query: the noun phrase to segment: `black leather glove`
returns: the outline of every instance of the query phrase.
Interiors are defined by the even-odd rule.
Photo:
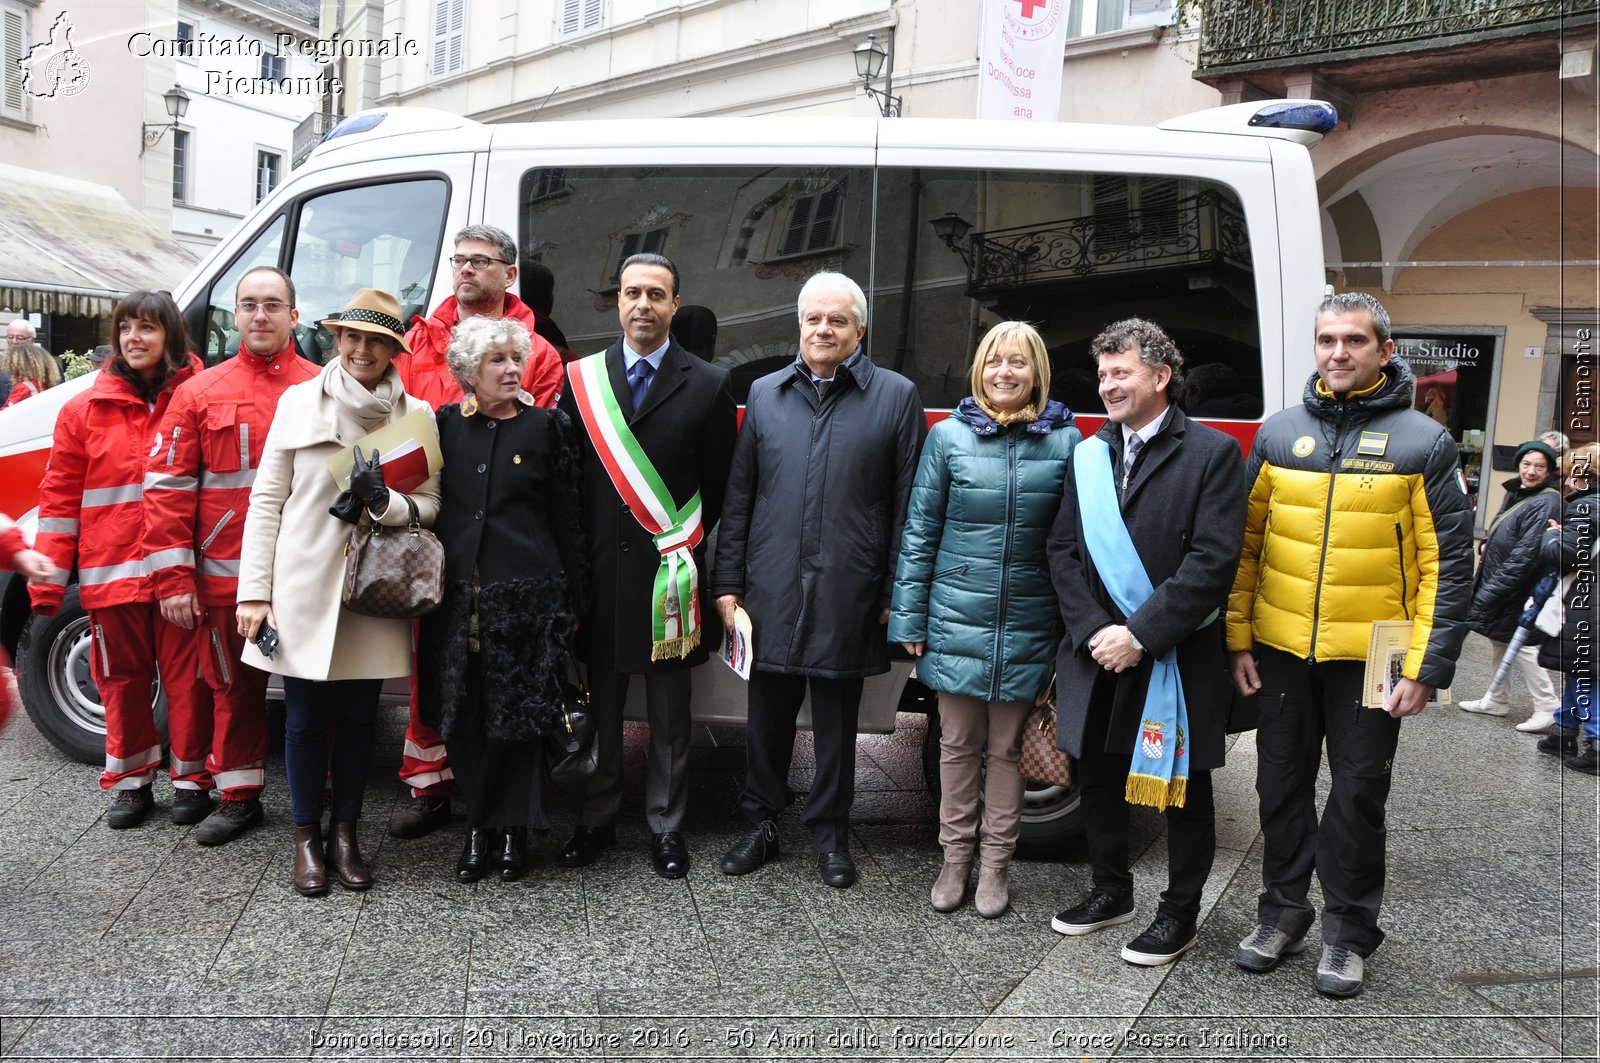
[[[369,459],[364,459],[358,445],[355,449],[355,461],[350,480],[349,491],[358,502],[374,514],[382,514],[387,508],[389,500],[389,490],[385,484],[377,450],[373,450]]]
[[[342,521],[353,524],[359,524],[361,516],[362,507],[350,490],[345,490],[337,495],[334,504],[329,508],[329,513]]]

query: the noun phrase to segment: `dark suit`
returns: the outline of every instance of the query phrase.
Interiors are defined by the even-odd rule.
[[[580,822],[589,827],[607,826],[616,818],[622,784],[621,721],[630,675],[645,675],[651,746],[646,786],[646,818],[653,833],[680,830],[685,812],[691,688],[689,668],[706,660],[709,649],[721,635],[715,611],[706,593],[705,538],[695,552],[701,587],[701,642],[686,658],[652,661],[652,586],[660,563],[660,552],[612,484],[572,398],[570,381],[561,402],[578,430],[582,463],[582,505],[595,593],[592,607],[579,630],[580,650],[588,666],[600,761],[586,788]],[[700,491],[703,523],[707,540],[719,517],[737,426],[728,370],[702,361],[672,341],[638,409],[633,409],[620,339],[605,352],[605,366],[628,425],[679,507]]]
[[[1166,423],[1139,453],[1126,489],[1122,489],[1123,427],[1111,421],[1096,435],[1109,445],[1123,520],[1154,588],[1154,594],[1128,618],[1112,602],[1085,545],[1075,469],[1069,461],[1063,502],[1046,548],[1066,630],[1057,659],[1058,743],[1077,758],[1095,887],[1119,898],[1130,895],[1124,789],[1154,659],[1174,648],[1187,707],[1190,772],[1185,806],[1168,808],[1169,884],[1160,904],[1163,911],[1193,924],[1215,849],[1210,770],[1223,764],[1228,709],[1231,697],[1218,610],[1224,607],[1241,550],[1246,501],[1243,461],[1237,441],[1171,410]],[[1103,627],[1124,623],[1146,652],[1137,665],[1119,674],[1104,670],[1091,656],[1088,643]]]

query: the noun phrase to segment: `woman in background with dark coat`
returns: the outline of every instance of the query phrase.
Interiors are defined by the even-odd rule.
[[[1473,589],[1467,627],[1491,640],[1493,648],[1491,675],[1498,671],[1529,593],[1546,568],[1540,560],[1541,541],[1550,520],[1559,516],[1563,504],[1557,476],[1559,461],[1553,447],[1534,439],[1519,446],[1515,455],[1519,475],[1504,482],[1506,493],[1501,507],[1489,524]],[[1536,663],[1537,645],[1527,645],[1516,654],[1515,666],[1533,696],[1535,711],[1529,719],[1517,725],[1519,731],[1538,732],[1549,728],[1560,703],[1550,674]],[[1478,699],[1459,702],[1463,711],[1504,717],[1509,709],[1503,690],[1498,697],[1492,689]]]
[[[1062,628],[1060,610],[1047,565],[1045,541],[1060,506],[1067,461],[1080,435],[1066,406],[1049,399],[1050,365],[1042,337],[1027,323],[1007,321],[994,326],[980,342],[970,372],[972,393],[927,436],[913,488],[898,563],[888,636],[918,658],[917,679],[938,693],[940,734],[940,839],[945,861],[931,891],[932,907],[946,913],[961,905],[974,857],[981,855],[975,907],[986,919],[1001,915],[1009,904],[1007,871],[1019,834],[1024,782],[1017,768],[1025,716],[1052,676]],[[979,824],[979,788],[983,790],[981,831]]]
[[[526,870],[528,828],[549,829],[542,805],[543,740],[562,726],[562,693],[576,621],[586,599],[575,436],[566,414],[542,408],[519,386],[532,343],[525,327],[517,320],[473,317],[456,326],[446,355],[450,370],[467,394],[462,403],[441,407],[436,418],[443,457],[441,510],[435,529],[446,553],[446,592],[440,609],[423,618],[418,649],[422,718],[443,733],[454,772],[465,793],[468,834],[455,871],[460,883],[476,882],[494,865],[502,881],[517,880]]]
[[[1552,593],[1563,595],[1564,612],[1561,632],[1539,649],[1538,664],[1564,673],[1564,695],[1550,734],[1538,742],[1538,751],[1561,756],[1566,767],[1591,775],[1600,774],[1600,723],[1595,702],[1597,660],[1594,634],[1595,598],[1600,589],[1596,563],[1596,534],[1600,527],[1600,444],[1590,443],[1568,453],[1567,495],[1559,524],[1552,523],[1543,537],[1542,558],[1547,569],[1553,569],[1560,580]]]

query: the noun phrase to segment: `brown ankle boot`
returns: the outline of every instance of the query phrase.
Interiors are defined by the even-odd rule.
[[[371,872],[359,849],[354,823],[347,821],[331,822],[331,835],[327,843],[326,856],[341,886],[348,890],[359,891],[368,889],[372,884]]]
[[[304,896],[319,896],[327,893],[328,887],[320,824],[295,827],[293,884],[297,892]]]
[[[966,892],[971,866],[971,860],[952,862],[947,857],[932,887],[931,896],[932,907],[939,912],[951,912],[960,907]]]
[[[981,864],[978,883],[974,896],[974,907],[983,918],[996,918],[1005,912],[1009,905],[1008,875],[1006,866],[993,867]]]

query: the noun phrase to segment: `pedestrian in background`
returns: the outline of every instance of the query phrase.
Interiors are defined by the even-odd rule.
[[[445,594],[439,610],[422,617],[418,649],[422,720],[442,734],[464,798],[468,833],[454,873],[461,883],[475,882],[493,869],[504,882],[520,878],[528,863],[528,827],[542,834],[550,825],[543,806],[543,741],[563,726],[563,682],[570,672],[574,632],[587,598],[575,435],[566,414],[539,407],[520,384],[531,347],[528,330],[519,320],[472,317],[458,324],[447,352],[450,367],[465,396],[460,404],[445,404],[436,414],[442,455],[440,515],[434,527],[445,553]]]
[[[1600,716],[1595,705],[1596,683],[1595,597],[1600,588],[1596,562],[1596,534],[1600,529],[1600,444],[1590,443],[1571,451],[1568,456],[1567,495],[1559,524],[1552,524],[1543,537],[1542,554],[1545,564],[1562,578],[1553,594],[1562,595],[1563,611],[1561,632],[1540,647],[1538,664],[1564,673],[1563,697],[1550,734],[1538,743],[1538,751],[1563,757],[1564,766],[1590,775],[1600,774]]]
[[[211,778],[204,766],[209,740],[210,693],[200,676],[198,643],[191,633],[162,618],[146,568],[143,545],[145,468],[150,450],[167,442],[154,436],[177,387],[203,367],[188,350],[184,320],[169,294],[140,290],[125,297],[113,311],[114,352],[90,386],[67,401],[57,418],[52,449],[40,491],[37,549],[51,560],[57,570],[48,583],[29,586],[34,612],[53,616],[61,606],[69,573],[77,571],[80,602],[89,615],[91,672],[106,714],[106,759],[99,785],[116,796],[105,820],[112,830],[140,825],[154,807],[152,786],[164,744],[153,717],[152,691],[158,668],[167,702],[174,818],[192,823],[208,813]]]
[[[1546,567],[1541,558],[1541,545],[1549,522],[1560,515],[1563,497],[1558,487],[1559,460],[1554,449],[1538,439],[1523,443],[1514,453],[1519,475],[1503,482],[1506,494],[1496,515],[1489,522],[1473,587],[1467,627],[1492,641],[1491,677],[1498,671],[1515,631],[1527,597]],[[1551,674],[1538,665],[1538,644],[1523,645],[1514,656],[1514,670],[1521,675],[1534,700],[1534,714],[1516,726],[1522,732],[1539,732],[1548,729],[1560,704]],[[1488,690],[1478,699],[1459,701],[1462,711],[1504,717],[1509,710],[1505,691]]]
[[[342,496],[327,464],[372,431],[428,406],[404,392],[392,360],[404,346],[398,299],[386,292],[361,288],[338,316],[321,322],[333,332],[338,353],[313,379],[292,386],[282,394],[254,479],[242,545],[236,615],[245,664],[283,676],[285,715],[285,765],[295,831],[293,885],[304,896],[326,893],[329,864],[343,888],[362,891],[372,884],[371,872],[359,849],[356,826],[361,810],[382,680],[411,674],[411,621],[370,617],[342,607],[341,596],[350,523],[368,520],[391,527],[407,526],[411,518],[407,497],[387,487],[377,466],[358,463]],[[437,474],[410,494],[421,525],[432,526],[439,507]],[[320,823],[330,774],[332,799],[329,837],[324,848]],[[257,642],[264,625],[272,634]]]
[[[1025,322],[1007,321],[994,325],[979,343],[969,374],[971,391],[949,418],[934,426],[924,444],[908,507],[887,636],[917,658],[917,679],[938,693],[940,740],[940,840],[945,860],[930,892],[934,910],[952,912],[963,902],[973,862],[981,855],[974,907],[985,918],[998,917],[1010,904],[1007,874],[1019,834],[1024,782],[1017,768],[1024,720],[1052,675],[1061,628],[1060,611],[1047,569],[1045,540],[1057,513],[1069,454],[1081,436],[1067,407],[1049,398],[1050,364],[1042,338]]]
[[[12,382],[10,392],[2,406],[9,407],[34,396],[61,382],[61,371],[55,359],[42,347],[32,342],[19,345],[8,345],[0,356],[0,369]]]

